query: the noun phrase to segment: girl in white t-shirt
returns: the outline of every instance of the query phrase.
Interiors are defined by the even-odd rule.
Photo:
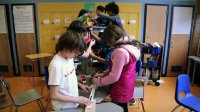
[[[56,49],[56,53],[57,53],[51,61],[49,67],[49,80],[48,84],[50,85],[50,94],[52,103],[54,110],[62,110],[70,108],[74,108],[78,107],[79,103],[82,104],[87,105],[91,103],[89,99],[78,95],[78,86],[85,91],[88,92],[90,91],[89,87],[80,83],[78,83],[77,78],[75,73],[74,62],[73,58],[79,55],[85,50],[86,46],[83,38],[79,33],[72,31],[68,31],[62,35],[59,39],[55,49]]]

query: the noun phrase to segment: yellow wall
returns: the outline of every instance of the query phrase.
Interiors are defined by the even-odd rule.
[[[70,23],[77,18],[79,11],[84,8],[84,6],[85,2],[54,2],[50,3],[38,3],[38,13],[40,41],[41,52],[44,52],[55,53],[55,45],[58,39],[57,39],[62,33],[66,31],[66,27],[69,26]],[[123,23],[124,28],[128,34],[129,35],[135,35],[137,40],[140,40],[140,34],[141,20],[142,4],[140,3],[116,3],[119,5],[121,18],[124,22]],[[108,2],[95,2],[95,7],[99,5],[105,6]]]

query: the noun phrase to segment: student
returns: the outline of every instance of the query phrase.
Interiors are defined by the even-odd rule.
[[[77,19],[78,20],[82,22],[86,21],[85,20],[88,16],[88,11],[84,10],[86,9],[81,9],[79,12]]]
[[[110,59],[111,55],[114,50],[114,48],[108,47],[107,48],[103,48],[99,53],[99,56],[95,55],[92,51],[90,54],[90,56],[94,59],[98,60],[101,64],[103,66],[101,66],[103,71],[108,69],[110,61]]]
[[[93,83],[97,85],[98,86],[102,86],[111,85],[112,88],[110,92],[110,98],[111,96],[113,102],[120,106],[124,109],[124,112],[128,112],[128,108],[127,103],[131,100],[133,96],[135,83],[136,75],[136,60],[138,60],[140,56],[140,50],[136,47],[133,45],[129,44],[129,39],[125,35],[122,29],[114,25],[109,25],[104,31],[102,38],[109,46],[115,47],[115,49],[112,54],[110,63],[109,67],[109,71],[102,73],[98,74],[97,77],[101,76],[101,78],[93,78]]]
[[[119,15],[119,9],[118,5],[114,2],[109,2],[111,3],[108,3],[105,7],[106,14],[107,12],[109,16],[107,16],[101,13],[102,12],[97,12],[97,16],[98,15],[100,19],[106,19],[111,22],[112,25],[115,25],[119,27],[126,33],[124,29],[123,29],[123,25],[122,25],[120,16]]]
[[[90,19],[92,16],[92,11],[88,11],[84,9],[81,9],[79,12],[77,19],[78,20],[89,26],[93,25],[92,24],[92,21],[91,23]]]
[[[73,21],[70,25],[68,29],[69,30],[75,31],[81,34],[82,36],[83,34],[83,37],[86,41],[89,37],[85,34],[87,34],[87,30],[85,25],[80,21],[78,20],[74,20],[76,21]],[[94,44],[95,44],[95,40],[93,39],[92,38],[89,42],[89,45],[86,51],[84,51],[84,52],[81,56],[85,58],[88,58],[90,53],[93,51],[91,49]]]
[[[96,21],[98,25],[108,25],[108,20],[106,19],[101,18],[97,18]],[[100,5],[96,7],[96,13],[97,15],[101,13],[102,15],[105,11],[105,8],[102,6]]]
[[[73,58],[76,56],[80,55],[80,53],[84,51],[85,47],[85,43],[83,37],[78,33],[74,31],[68,31],[62,35],[61,36],[58,41],[55,48],[57,53],[51,61],[49,67],[49,80],[48,84],[50,85],[50,92],[51,100],[53,107],[54,110],[61,110],[70,108],[74,108],[78,107],[79,104],[82,104],[87,105],[91,103],[89,99],[78,95],[78,86],[85,91],[88,92],[90,91],[89,87],[80,83],[78,83],[75,71]]]
[[[101,13],[105,12],[105,8],[103,6],[99,5],[98,5],[96,9],[96,13],[99,14],[97,13]]]

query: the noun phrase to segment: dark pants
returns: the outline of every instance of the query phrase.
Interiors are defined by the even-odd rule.
[[[124,112],[128,112],[128,107],[127,103],[120,103],[116,101],[111,101],[114,103],[122,107],[124,111]]]

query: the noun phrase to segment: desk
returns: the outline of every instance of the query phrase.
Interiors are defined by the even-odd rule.
[[[37,54],[34,54],[26,55],[26,57],[32,60],[36,59],[49,57],[53,56],[53,54],[47,53],[41,53]]]
[[[104,29],[107,27],[103,26],[93,26],[93,32],[104,32]]]
[[[54,55],[53,54],[47,53],[40,53],[36,54],[32,54],[24,56],[29,60],[28,62],[31,66],[32,68],[33,66],[33,64],[34,60],[38,60],[38,59],[50,57]],[[29,70],[29,66],[28,69],[28,74],[30,71]],[[45,63],[46,63],[46,59],[45,58]],[[34,77],[33,80],[34,82]]]
[[[102,87],[98,87],[95,92],[94,98],[96,101],[96,103],[100,103],[105,99],[103,98],[107,97],[110,91],[110,86],[104,86]],[[91,93],[87,93],[82,90],[79,89],[79,96],[83,96],[89,98],[90,94]],[[90,75],[86,75],[87,84],[90,85],[92,84],[92,77]],[[79,79],[77,80],[80,80],[80,76],[76,77]]]
[[[199,63],[200,63],[200,57],[194,56],[188,56],[189,61],[188,59],[188,65],[187,74],[189,75],[190,66],[191,64],[191,60],[195,61],[194,62],[194,65],[192,79],[192,85],[194,82],[195,74],[196,68],[196,64]]]
[[[98,104],[96,106],[96,111],[94,112],[123,112],[123,108],[113,103],[109,102],[108,103],[104,103]],[[84,112],[84,108],[82,107],[78,107],[80,108],[71,109],[56,111],[50,111],[53,112]]]

